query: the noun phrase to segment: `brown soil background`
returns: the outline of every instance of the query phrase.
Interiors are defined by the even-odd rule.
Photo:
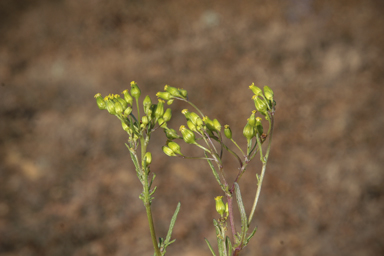
[[[117,119],[97,107],[93,96],[99,92],[103,95],[120,92],[129,87],[129,81],[137,81],[144,95],[149,94],[155,101],[155,93],[162,90],[165,84],[187,89],[191,100],[212,118],[218,118],[222,124],[230,124],[236,140],[243,146],[242,128],[254,107],[248,87],[253,81],[258,86],[268,85],[274,89],[277,106],[275,136],[261,199],[254,223],[259,229],[243,255],[349,255],[384,255],[384,177],[383,173],[384,147],[383,131],[384,33],[383,2],[370,0],[314,1],[310,0],[268,1],[129,1],[64,0],[47,1],[1,0],[0,8],[0,254],[5,256],[64,255],[153,255],[144,208],[138,196],[142,190],[124,144],[126,136]],[[157,234],[164,237],[172,214],[179,200],[182,206],[173,236],[178,241],[167,249],[169,255],[210,255],[204,237],[216,245],[212,219],[217,217],[213,198],[221,193],[206,163],[202,161],[188,161],[166,157],[160,150],[166,139],[160,130],[154,136],[150,146],[153,156],[152,171],[158,175],[155,182],[158,187],[153,205]],[[261,166],[254,160],[240,185],[248,212],[255,192],[255,174]],[[173,109],[174,118],[168,125],[176,129],[184,122],[180,111],[187,106],[174,102]],[[229,154],[224,164],[228,173],[235,173],[237,166]],[[182,144],[184,154],[199,155],[192,146]]]

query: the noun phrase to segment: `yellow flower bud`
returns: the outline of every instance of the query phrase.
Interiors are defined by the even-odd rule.
[[[146,125],[150,122],[149,121],[147,116],[143,116],[142,119],[142,124]]]
[[[109,113],[113,115],[117,114],[116,113],[115,109],[115,105],[113,101],[109,99],[109,100],[106,101],[106,108]]]
[[[187,90],[183,89],[178,89],[180,93],[181,93],[184,98],[188,97],[187,96]]]
[[[176,130],[168,128],[164,129],[164,131],[166,135],[167,138],[173,140],[171,139],[175,139],[182,138],[177,134]]]
[[[221,131],[221,125],[217,119],[214,119],[213,121],[213,125],[216,131],[219,132]]]
[[[156,95],[157,97],[167,101],[171,100],[173,96],[168,92],[160,92],[156,93]]]
[[[222,217],[223,215],[226,211],[226,207],[223,202],[222,200],[222,196],[218,196],[214,198],[216,202],[216,210]]]
[[[166,85],[165,84],[164,90],[168,92],[173,96],[176,97],[184,98],[184,97],[177,88]]]
[[[120,115],[122,114],[124,110],[123,107],[119,101],[118,101],[114,103],[115,109],[116,114]]]
[[[139,97],[140,97],[141,93],[140,89],[138,87],[136,82],[132,81],[130,85],[131,85],[131,89],[130,93],[137,101]]]
[[[151,164],[152,160],[152,157],[151,152],[146,152],[145,157],[144,155],[144,159],[145,161],[147,166]]]
[[[100,93],[97,93],[94,97],[96,98],[97,106],[98,104],[99,109],[103,110],[106,109],[106,104],[104,99],[102,98]]]
[[[248,123],[247,123],[243,130],[243,134],[247,139],[248,140],[252,139],[255,136],[254,127],[252,126]]]
[[[117,101],[121,104],[124,110],[127,108],[128,104],[127,102],[118,95],[118,97],[116,97]]]
[[[161,118],[163,116],[164,112],[164,101],[160,99],[159,100],[159,101],[157,105],[156,109],[154,113],[155,118]]]
[[[254,100],[255,106],[258,112],[259,111],[261,113],[266,113],[267,109],[267,105],[264,100],[261,99],[255,95],[251,98]]]
[[[273,98],[274,94],[272,90],[269,86],[264,86],[264,94],[267,99],[271,101],[273,101]]]
[[[151,107],[152,103],[152,102],[149,96],[148,95],[144,98],[143,103],[143,105],[144,111],[146,115],[151,115],[149,114],[148,113]]]
[[[182,155],[181,151],[180,150],[180,146],[176,143],[172,141],[170,142],[168,142],[167,146],[171,149],[172,149],[173,152],[177,154]]]
[[[248,122],[251,126],[255,126],[256,124],[256,120],[255,115],[256,111],[254,110],[253,110],[251,115],[249,119],[248,118]]]
[[[133,98],[132,97],[128,92],[128,90],[125,90],[121,93],[123,93],[125,101],[132,106],[133,102]]]
[[[165,112],[163,116],[164,121],[166,122],[170,121],[172,116],[171,110],[169,107]]]
[[[197,132],[196,126],[190,121],[188,119],[187,124],[188,127],[191,131],[196,132]]]
[[[163,146],[162,149],[165,154],[169,156],[177,156],[173,151],[172,149],[167,146]]]
[[[262,95],[262,90],[258,87],[253,84],[255,83],[252,83],[249,87],[253,92],[256,96],[256,97],[260,95],[261,93]]]
[[[159,124],[161,128],[167,128],[167,125],[163,118],[159,118],[158,120],[158,124]]]
[[[129,132],[130,131],[130,127],[124,122],[122,122],[122,127],[124,131]]]
[[[195,141],[195,136],[193,132],[185,128],[186,127],[182,125],[181,127],[180,125],[180,130],[182,134],[184,141],[189,144],[193,144],[197,143]]]
[[[203,119],[203,121],[208,129],[211,131],[214,131],[215,129],[214,124],[213,126],[213,121],[207,116],[206,115]]]
[[[229,139],[232,139],[232,132],[229,126],[230,125],[225,125],[224,128],[224,132],[225,136]]]
[[[133,109],[129,106],[125,109],[124,114],[124,116],[127,117],[131,114],[132,110]]]

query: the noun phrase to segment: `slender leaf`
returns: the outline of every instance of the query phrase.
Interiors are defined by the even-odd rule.
[[[250,234],[246,240],[245,246],[246,245],[247,245],[252,237],[254,236],[257,230],[257,227],[255,227],[251,234]]]
[[[209,160],[207,160],[213,172],[213,174],[215,177],[220,186],[223,187],[222,182],[221,184],[220,178],[211,161]],[[208,156],[206,152],[204,151],[205,156],[208,158]]]
[[[138,162],[136,155],[131,152],[130,147],[126,144],[125,144],[128,149],[129,150],[132,161],[134,163],[137,174],[138,177],[141,182],[143,182],[142,175],[139,163]]]
[[[247,218],[244,206],[242,200],[240,189],[238,183],[235,182],[234,184],[235,186],[235,190],[236,198],[240,213],[241,219],[242,233],[242,237],[241,241],[243,242],[246,235],[246,233],[248,229],[248,225]]]
[[[223,241],[221,231],[221,229],[217,221],[215,219],[213,220],[216,232],[217,240],[218,247],[219,253],[220,256],[223,256],[223,252],[224,250],[223,245]]]
[[[181,206],[180,202],[179,202],[174,213],[170,223],[169,229],[166,237],[165,242],[166,246],[167,245],[171,243],[169,242],[171,238],[172,232],[173,229],[177,218],[178,212],[179,214],[180,206]]]
[[[213,249],[208,240],[205,238],[205,240],[213,256],[216,256],[216,254],[215,254]]]
[[[232,253],[232,249],[233,251],[232,246],[232,245],[229,237],[227,235],[226,238],[226,245],[228,254],[231,255]]]

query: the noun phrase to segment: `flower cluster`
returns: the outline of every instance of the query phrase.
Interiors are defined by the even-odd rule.
[[[130,141],[135,141],[142,136],[143,131],[148,134],[153,131],[157,124],[164,129],[169,130],[167,127],[167,122],[172,118],[171,108],[164,110],[164,106],[165,100],[159,99],[157,104],[153,104],[150,97],[147,95],[142,102],[143,104],[144,115],[141,118],[138,104],[138,100],[141,95],[141,91],[135,82],[131,81],[131,88],[130,93],[127,89],[122,92],[122,97],[118,94],[109,95],[103,98],[100,93],[96,94],[95,96],[98,107],[103,110],[106,109],[111,114],[116,116],[121,122],[123,128],[130,136]],[[132,114],[133,102],[135,98],[137,105],[137,115]],[[179,138],[175,131],[171,130],[167,132],[169,136],[173,136],[175,138]],[[169,105],[170,104],[172,99],[168,100]]]

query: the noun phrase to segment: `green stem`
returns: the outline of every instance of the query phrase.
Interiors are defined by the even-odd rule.
[[[144,205],[146,209],[147,217],[149,225],[151,236],[152,241],[156,256],[161,256],[161,253],[158,246],[157,239],[151,209],[151,200],[149,191],[148,176],[148,172],[146,169],[142,169],[144,176]],[[145,140],[142,135],[140,139],[141,147],[141,160],[143,163],[144,159],[144,156],[146,152],[146,145]]]
[[[136,104],[137,108],[138,118],[137,123],[138,121],[138,127],[140,127],[139,123],[140,123],[141,120],[139,106],[139,102],[137,98],[136,100]]]
[[[237,143],[232,139],[231,140],[241,152],[243,155],[244,156],[246,156],[241,148],[242,147],[239,147]]]
[[[256,208],[260,196],[262,184],[265,175],[267,163],[270,151],[272,139],[273,132],[274,120],[273,111],[271,116],[270,114],[270,120],[271,120],[270,124],[271,126],[269,138],[268,146],[266,154],[262,161],[263,163],[261,175],[259,179],[258,186],[256,193],[255,199],[254,201],[250,215],[248,219],[248,224],[249,226],[253,218]],[[256,138],[260,148],[260,153],[262,157],[261,145],[259,136],[257,134]]]

